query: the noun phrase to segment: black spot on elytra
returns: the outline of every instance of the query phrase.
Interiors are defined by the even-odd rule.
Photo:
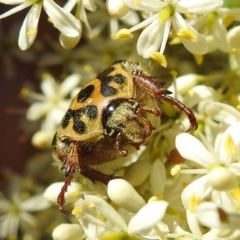
[[[98,114],[98,111],[97,106],[93,105],[88,105],[84,107],[77,110],[71,110],[69,109],[65,115],[62,121],[62,127],[65,128],[68,126],[70,119],[73,119],[73,129],[78,133],[79,133],[83,134],[86,130],[86,124],[88,124],[81,120],[81,117],[85,115],[90,119],[88,120],[93,120],[97,118]]]
[[[110,67],[98,75],[97,78],[100,79],[101,83],[101,88],[100,90],[102,95],[106,97],[109,96],[113,95],[118,91],[113,87],[109,86],[109,84],[112,80],[113,81],[119,84],[123,84],[125,81],[125,77],[123,75],[119,74],[113,75],[114,76],[109,76],[109,75],[114,69],[114,67]]]
[[[52,145],[53,147],[56,146],[57,142],[57,133],[55,133],[53,138],[52,141]]]
[[[76,132],[84,134],[83,133],[85,132],[86,128],[86,126],[84,122],[78,119],[77,119],[74,121],[73,128]]]
[[[77,101],[81,103],[82,102],[83,102],[90,97],[94,89],[94,86],[92,85],[90,85],[86,87],[80,91],[77,97]]]
[[[62,121],[61,124],[62,128],[65,129],[68,125],[70,120],[73,116],[73,111],[69,109],[64,116]]]
[[[100,73],[97,77],[97,78],[102,79],[103,79],[111,73],[114,69],[114,67],[109,67],[109,68]]]
[[[117,74],[113,76],[113,81],[119,84],[123,84],[125,81],[125,77],[121,74]]]
[[[85,114],[90,118],[88,119],[92,120],[97,118],[98,111],[97,106],[93,105],[89,105],[85,107]]]
[[[105,81],[103,84],[102,82],[101,89],[101,94],[106,97],[109,96],[114,95],[116,93],[116,89],[112,87],[107,85]]]

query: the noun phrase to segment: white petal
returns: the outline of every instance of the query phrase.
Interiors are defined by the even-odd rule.
[[[159,48],[161,44],[163,37],[163,33],[165,28],[165,24],[159,24],[159,20],[156,18],[152,23],[143,30],[138,40],[137,44],[137,48],[138,54],[143,56],[145,58],[149,58],[152,52],[157,51]]]
[[[43,195],[46,199],[54,203],[58,202],[57,201],[58,194],[59,194],[64,184],[64,182],[57,182],[55,183],[54,183],[49,186],[48,186]],[[69,186],[65,195],[66,201],[67,203],[70,199],[72,201],[76,199],[79,195],[81,190],[81,185],[75,182],[72,182],[70,186]]]
[[[240,118],[240,113],[233,107],[229,105],[223,103],[211,101],[203,101],[203,102],[199,104],[199,111],[200,111],[210,117],[217,122],[226,123],[224,124],[230,125],[236,123]]]
[[[66,77],[66,78],[62,83],[60,87],[60,91],[59,89],[61,95],[64,96],[65,96],[71,92],[77,85],[79,85],[81,77],[79,74],[71,74],[70,76]]]
[[[194,201],[199,201],[207,197],[212,190],[209,186],[207,182],[208,181],[207,176],[208,175],[205,175],[195,180],[188,185],[187,185],[183,191],[181,196],[182,202],[184,206],[186,209],[190,209],[190,211],[194,211],[196,206],[195,203],[197,204],[200,202],[196,202]]]
[[[6,1],[1,1],[1,3],[9,4],[13,4],[14,5],[19,3],[23,3],[15,7],[0,15],[0,19],[5,18],[24,9],[32,5],[32,3],[30,2],[25,2],[25,0],[23,1],[24,0],[18,1],[11,1],[11,2],[8,0],[4,0]]]
[[[213,203],[208,202],[204,202],[198,206],[196,213],[198,218],[202,225],[207,226],[211,228],[226,228],[239,229],[240,223],[240,214],[238,213],[229,213],[224,210]]]
[[[85,8],[90,11],[92,11],[92,12],[96,10],[96,8],[97,8],[94,0],[84,0],[83,3],[84,8]]]
[[[165,167],[162,161],[158,160],[156,160],[152,165],[152,169],[150,175],[150,186],[151,184],[152,195],[163,195],[165,187],[166,181],[166,176]]]
[[[79,42],[81,38],[81,29],[79,32],[79,35],[75,37],[70,37],[65,35],[61,33],[59,37],[59,40],[62,47],[66,49],[70,49],[75,47]],[[79,28],[82,29],[82,27]]]
[[[132,234],[149,229],[153,227],[164,217],[168,204],[167,202],[163,201],[154,201],[147,204],[142,208],[137,213],[130,221],[128,227],[128,233]]]
[[[178,4],[177,12],[178,11],[180,11],[184,13],[192,13],[205,14],[206,12],[210,12],[216,10],[222,6],[223,5],[223,1],[221,0],[193,0],[195,1],[189,0],[180,0]]]
[[[239,50],[240,46],[240,42],[239,40],[240,34],[240,26],[235,26],[237,27],[234,27],[229,30],[227,38],[228,42],[232,48],[238,48]]]
[[[218,48],[219,49],[222,51],[229,52],[230,50],[229,43],[228,45],[227,38],[227,30],[225,26],[220,22],[220,18],[218,21],[215,21],[212,27],[213,32],[214,36],[214,41]]]
[[[33,43],[36,37],[38,29],[38,24],[41,11],[42,7],[42,4],[40,3],[36,4],[34,4],[30,9],[24,20],[24,21],[20,30],[18,41],[19,48],[22,50],[25,50],[29,48]]]
[[[140,186],[146,180],[149,175],[150,170],[151,168],[151,164],[149,160],[150,159],[141,159],[141,160],[134,163],[129,166],[124,172],[124,179],[128,181],[133,187]]]
[[[46,12],[50,18],[53,23],[53,24],[60,32],[69,37],[73,37],[74,38],[79,36],[81,31],[79,20],[77,19],[70,13],[64,9],[62,8],[53,1],[51,0],[47,0],[43,1],[43,6]]]
[[[50,149],[52,144],[52,139],[54,135],[54,132],[44,130],[40,130],[40,131],[35,132],[33,136],[31,141],[33,145],[34,146],[40,149]]]
[[[179,134],[176,138],[176,142],[175,142],[177,150],[178,150],[181,156],[196,163],[205,167],[207,167],[211,164],[215,162],[214,157],[198,139],[187,133],[181,133],[183,134]]]
[[[16,217],[4,217],[4,214],[3,217],[1,220],[1,225],[0,238],[3,239],[9,239],[11,235],[11,237],[16,239],[18,238],[17,235],[19,234],[17,234],[19,226],[20,218]]]
[[[9,5],[24,4],[24,2],[27,2],[24,0],[10,0],[12,1],[6,0],[1,0],[1,3]]]
[[[107,191],[108,193],[109,198],[119,206],[131,212],[135,212],[139,210],[141,207],[145,205],[145,201],[130,184],[126,181],[122,179],[114,179],[109,182]]]
[[[187,103],[188,103],[188,107],[190,107],[194,106],[198,104],[198,106],[204,102],[208,100],[206,99],[211,99],[215,96],[214,95],[215,92],[213,88],[202,85],[198,85],[194,87],[192,87],[191,93],[193,93],[194,94],[190,94],[185,98]],[[190,87],[188,90],[188,92],[190,88],[191,89]],[[199,78],[201,78],[200,75]]]
[[[127,25],[132,26],[136,25],[140,22],[139,17],[140,16],[136,13],[138,12],[130,11],[128,13],[121,18],[121,21]]]
[[[232,56],[234,64],[239,67],[240,65],[240,54],[238,53],[237,53]]]
[[[181,38],[181,40],[185,48],[190,52],[194,54],[198,54],[201,55],[206,53],[208,49],[208,46],[205,38],[193,28],[189,27],[190,30],[194,32],[197,38],[197,40],[196,41],[192,41],[185,38]]]
[[[177,33],[182,31],[185,30],[189,31],[189,34],[193,35],[194,37],[193,39],[189,39],[184,36],[184,37],[179,36],[182,42],[186,49],[192,53],[197,54],[203,54],[207,52],[208,48],[207,42],[205,38],[191,26],[190,25],[182,16],[179,12],[176,12],[174,16],[172,18],[172,23],[173,27]]]
[[[140,29],[145,27],[153,22],[155,18],[156,19],[158,15],[159,14],[156,14],[146,19],[138,24],[134,26],[127,31],[132,32],[133,32]]]
[[[34,196],[26,200],[21,203],[21,207],[26,211],[40,211],[45,209],[49,207],[50,207],[50,205],[49,201],[46,200],[43,196],[44,195],[37,195],[35,196]]]
[[[123,219],[113,207],[106,202],[106,201],[99,197],[91,195],[85,195],[84,197],[86,202],[92,203],[98,212],[102,214],[101,215],[106,217],[113,226],[116,226],[117,229],[120,229],[126,232],[127,226],[124,220]]]
[[[58,106],[52,107],[52,108],[48,113],[43,121],[41,125],[41,130],[46,131],[47,131],[51,132],[56,131],[56,127],[58,126],[61,119],[62,119],[68,108],[70,103],[70,101],[62,101]]]
[[[43,77],[43,80],[40,87],[41,87],[41,89],[44,94],[47,98],[53,98],[57,94],[56,92],[58,91],[57,86],[57,84],[55,80],[52,75],[51,75],[47,73],[44,73],[42,79]]]
[[[78,224],[69,224],[63,223],[54,228],[53,233],[52,231],[52,236],[54,240],[81,240],[84,238],[84,234],[82,229],[80,225]]]
[[[34,121],[39,119],[45,115],[48,111],[49,110],[49,106],[47,104],[39,103],[35,103],[33,104],[28,108],[27,113],[27,119],[31,121]]]
[[[240,154],[240,128],[240,122],[237,122],[229,126],[227,129],[223,134],[219,134],[217,137],[215,147],[216,151],[219,152],[219,156],[221,163],[228,166],[231,162],[233,158],[236,158],[237,159]]]
[[[213,98],[214,94],[214,89],[210,87],[203,85],[198,85],[194,87],[193,86],[194,94],[195,95],[197,95],[200,101],[201,100],[205,100],[209,98]],[[200,75],[199,78],[200,79],[201,79]]]
[[[234,188],[237,188],[239,184],[238,177],[235,175],[234,175],[232,171],[225,167],[220,167],[212,169],[208,175],[208,184],[214,189],[220,191],[227,191]]]
[[[176,86],[172,85],[168,88],[171,92],[175,93],[175,90],[177,90],[177,93],[181,94],[179,95],[185,94],[191,89],[195,86],[197,85],[198,81],[202,79],[203,78],[199,75],[195,74],[185,74],[187,75],[183,75],[176,78],[175,82]]]
[[[146,0],[137,1],[133,0],[123,0],[124,3],[130,8],[134,10],[139,10],[153,12],[157,12],[167,4],[162,2],[163,1],[155,0],[150,0],[152,1]]]
[[[240,162],[236,163],[233,163],[228,167],[231,172],[232,170],[232,174],[233,173],[239,177],[240,177]]]
[[[235,146],[239,148],[240,146],[240,133],[239,135],[240,131],[240,115],[239,117],[239,121],[229,126],[227,130],[225,132],[225,136],[226,138],[229,134],[232,138],[233,142]]]
[[[123,0],[107,0],[106,5],[108,11],[111,16],[118,18],[123,16],[128,12],[129,8],[124,4]]]
[[[190,229],[195,236],[200,236],[202,235],[201,230],[199,224],[199,222],[196,216],[195,212],[193,212],[188,209],[186,211],[187,222]]]

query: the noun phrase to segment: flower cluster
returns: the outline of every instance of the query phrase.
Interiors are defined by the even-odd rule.
[[[50,74],[46,73],[42,77],[41,89],[43,94],[36,93],[31,91],[27,88],[23,88],[21,92],[22,97],[33,103],[29,108],[27,112],[26,116],[29,121],[35,121],[42,120],[40,128],[34,135],[32,139],[32,143],[37,147],[41,148],[45,148],[51,146],[51,140],[59,123],[59,121],[63,116],[70,103],[72,97],[71,92],[76,87],[79,85],[80,79],[79,75],[75,74],[69,75],[61,84],[56,82],[54,78]]]
[[[171,38],[172,45],[181,42],[187,50],[195,55],[203,55],[217,49],[233,54],[239,64],[239,48],[238,43],[239,27],[227,28],[235,21],[239,21],[239,9],[233,9],[221,8],[223,5],[223,0],[217,0],[211,1],[207,0],[190,2],[185,0],[171,0],[135,1],[121,0],[115,1],[111,0],[107,1],[106,6],[100,1],[67,1],[64,6],[59,6],[53,0],[31,1],[12,1],[4,0],[0,2],[9,5],[19,4],[19,5],[0,15],[0,20],[26,8],[30,8],[26,16],[20,31],[18,41],[20,49],[25,50],[29,48],[33,43],[36,37],[38,30],[38,24],[42,8],[44,9],[53,24],[61,33],[59,38],[61,45],[65,48],[74,48],[81,38],[83,26],[87,29],[87,33],[89,37],[98,36],[108,23],[109,24],[111,36],[119,38],[128,38],[132,37],[132,33],[140,29],[143,29],[137,41],[137,51],[139,55],[145,58],[151,58],[164,66],[168,65],[164,53],[168,39]],[[95,18],[101,15],[102,18],[100,22],[96,22]],[[87,11],[93,12],[88,16]],[[106,16],[106,10],[110,13]],[[132,26],[127,29],[126,26]]]
[[[18,239],[19,233],[21,233],[23,238],[34,239],[38,238],[42,234],[35,228],[41,219],[39,214],[50,207],[49,201],[46,200],[41,193],[36,191],[37,185],[29,178],[25,177],[23,178],[9,173],[9,178],[11,178],[10,184],[8,186],[8,193],[4,194],[4,196],[2,192],[0,199],[0,224],[1,230],[0,235],[0,239]]]
[[[34,57],[42,50],[41,56],[31,58],[46,71],[41,75],[40,91],[23,85],[20,96],[31,104],[26,112],[26,132],[32,132],[32,144],[45,154],[36,153],[28,164],[26,174],[29,179],[37,179],[38,183],[26,183],[25,179],[11,175],[8,186],[0,194],[0,239],[43,239],[51,233],[54,240],[96,240],[138,240],[153,239],[234,240],[240,238],[240,75],[239,67],[240,63],[240,7],[238,1],[232,1],[214,0],[84,0],[67,0],[61,6],[61,1],[47,0],[0,0],[0,6],[15,5],[0,15],[1,25],[5,24],[3,19],[25,9],[28,10],[19,32],[18,41],[19,48]],[[155,128],[154,132],[130,161],[129,165],[119,166],[117,174],[123,177],[111,180],[106,186],[98,182],[94,183],[77,173],[65,196],[66,208],[71,211],[67,217],[59,213],[56,204],[58,195],[63,185],[63,177],[56,167],[51,168],[52,162],[51,144],[53,136],[72,99],[89,78],[94,76],[109,64],[123,58],[137,61],[154,76],[168,83],[164,84],[171,94],[194,112],[199,126],[195,132],[186,133],[189,123],[188,119],[163,101],[160,105],[162,111],[161,124],[158,118],[151,119]],[[58,30],[61,49],[50,39],[47,47],[43,45],[36,51],[33,44],[38,33],[49,39],[38,27],[42,10],[46,12],[49,22]],[[51,71],[51,67],[61,67],[61,73],[56,77]],[[4,53],[4,66],[8,64],[9,54]],[[25,52],[19,59],[24,59]],[[53,48],[50,53],[49,46]],[[194,56],[195,62],[190,54]]]

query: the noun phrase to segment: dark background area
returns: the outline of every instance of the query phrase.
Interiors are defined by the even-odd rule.
[[[35,61],[41,52],[37,43],[32,46],[29,50],[21,51],[18,46],[18,34],[28,9],[9,17],[2,19],[0,23],[0,188],[3,184],[5,179],[5,172],[12,171],[15,173],[23,173],[27,160],[38,150],[31,145],[31,123],[28,123],[26,119],[26,111],[30,104],[21,98],[20,92],[23,87],[30,86],[35,91],[39,92],[40,78],[39,71]],[[49,24],[44,25],[40,22],[37,38],[41,38],[41,34],[38,33],[44,29],[46,32]],[[1,3],[0,10],[0,14],[8,10]],[[54,33],[51,25],[51,34]],[[47,20],[45,15],[43,21]]]
[[[16,43],[15,48],[17,48],[17,40],[15,43],[7,42],[6,36],[9,34],[11,24],[7,18],[5,23],[1,22],[0,47],[1,47],[0,58],[0,134],[0,171],[1,181],[3,172],[7,169],[18,172],[19,173],[23,171],[25,162],[34,150],[30,143],[30,136],[27,136],[25,132],[22,128],[22,122],[25,118],[26,110],[28,106],[20,97],[20,92],[25,83],[29,81],[33,83],[36,82],[35,70],[34,63],[25,63],[13,56],[11,56],[11,50],[7,49]]]

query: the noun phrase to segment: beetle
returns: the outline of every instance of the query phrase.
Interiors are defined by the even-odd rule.
[[[160,107],[154,108],[149,108],[147,103],[154,101],[160,104],[165,101],[175,106],[181,111],[185,113],[191,123],[188,131],[197,129],[198,124],[192,110],[188,108],[183,104],[169,95],[171,92],[164,88],[162,84],[155,78],[143,72],[138,64],[127,61],[117,61],[82,88],[72,101],[57,130],[52,143],[54,157],[62,162],[62,167],[65,171],[65,182],[57,199],[58,204],[60,211],[67,213],[64,207],[65,201],[64,196],[68,187],[73,179],[76,171],[80,173],[94,182],[99,181],[106,184],[115,177],[113,174],[107,174],[98,170],[96,166],[121,158],[126,158],[144,144],[147,137],[151,135],[154,128],[147,116],[150,114],[157,116],[161,116],[161,111]]]

